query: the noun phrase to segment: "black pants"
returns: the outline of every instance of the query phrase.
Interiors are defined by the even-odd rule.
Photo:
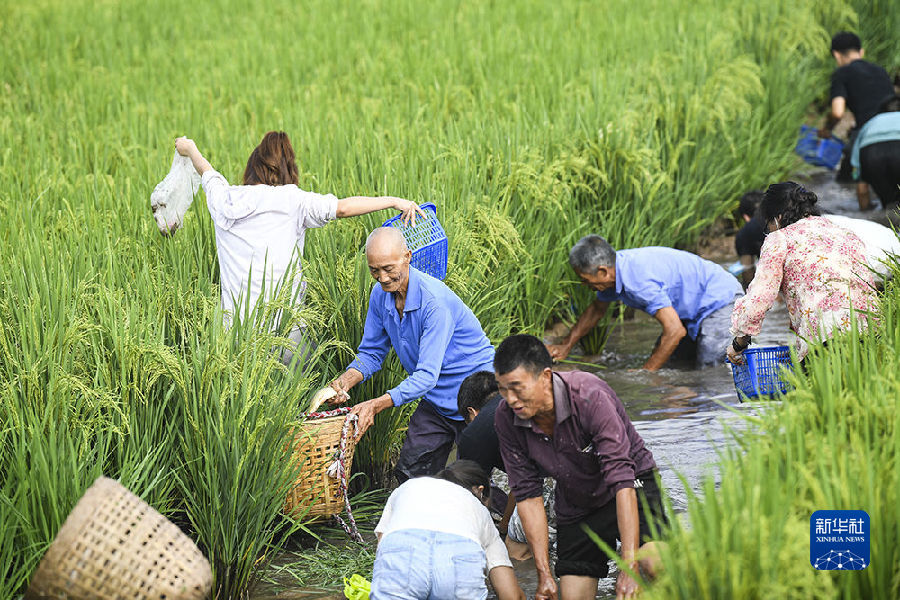
[[[451,419],[438,413],[431,403],[421,399],[409,422],[407,433],[394,472],[400,484],[413,477],[436,474],[446,465],[452,446],[458,442],[460,434],[465,427],[465,421]]]
[[[590,530],[603,540],[611,548],[615,549],[619,533],[615,497],[608,502],[576,523],[557,524],[557,551],[558,557],[555,568],[557,577],[571,575],[603,578],[608,576],[608,558],[601,548],[595,543],[586,530]],[[653,540],[652,532],[649,524],[652,518],[657,527],[664,527],[668,522],[664,510],[661,491],[656,481],[656,471],[649,471],[638,475],[636,480],[641,486],[637,488],[640,544]],[[649,519],[644,506],[644,498],[649,510]]]
[[[893,140],[868,145],[860,149],[859,157],[860,163],[860,179],[871,185],[880,199],[884,208],[893,208],[900,200],[900,147],[900,140]]]

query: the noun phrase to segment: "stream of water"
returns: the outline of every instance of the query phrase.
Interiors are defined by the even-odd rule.
[[[679,475],[683,477],[690,488],[698,492],[704,476],[710,475],[719,483],[715,466],[719,452],[730,443],[727,428],[739,429],[746,425],[737,413],[764,410],[765,403],[741,403],[736,395],[730,370],[726,365],[697,369],[663,369],[654,373],[637,370],[646,359],[660,332],[659,324],[645,313],[637,313],[634,319],[615,325],[602,355],[576,358],[595,365],[597,373],[607,381],[623,401],[636,428],[653,454],[677,518],[686,508],[687,492]],[[816,170],[802,182],[819,194],[822,211],[860,218],[886,219],[882,211],[858,212],[853,185],[835,184],[832,172]],[[794,336],[788,330],[788,314],[780,301],[767,314],[762,333],[754,338],[754,343],[764,346],[790,344]],[[285,590],[283,586],[261,586],[254,598],[343,598],[342,594],[320,590]],[[532,561],[516,563],[517,575],[527,596],[532,598],[537,584]],[[600,581],[597,598],[614,598],[614,576]],[[731,254],[705,257],[721,263],[733,262],[736,258]],[[578,364],[581,369],[594,370]]]

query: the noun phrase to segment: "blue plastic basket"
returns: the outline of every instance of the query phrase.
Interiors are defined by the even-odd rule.
[[[794,151],[807,162],[819,166],[835,169],[840,162],[843,150],[843,144],[835,138],[822,139],[818,137],[817,129],[804,125],[800,131],[800,137]]]
[[[447,270],[448,248],[448,242],[445,232],[436,216],[436,206],[432,203],[427,203],[420,206],[429,217],[424,219],[417,215],[415,226],[404,225],[401,220],[402,214],[383,222],[383,227],[395,227],[402,232],[412,253],[411,266],[440,280],[445,278]]]
[[[735,387],[738,393],[739,398],[748,398],[786,393],[790,388],[789,384],[782,378],[786,369],[792,368],[789,346],[750,348],[743,352],[744,365],[731,365]]]

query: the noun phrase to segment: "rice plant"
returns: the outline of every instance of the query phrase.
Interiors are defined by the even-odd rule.
[[[897,301],[899,290],[895,284],[884,296],[882,321],[864,334],[851,333],[813,351],[807,360],[805,372],[792,377],[796,390],[754,420],[754,426],[733,434],[738,443],[721,457],[721,486],[708,478],[700,495],[690,496],[686,522],[675,521],[663,558],[665,575],[650,588],[650,598],[893,598],[900,594],[897,566],[900,558],[895,542],[900,534],[900,514],[898,510],[900,479],[896,466],[900,453],[900,385],[895,348],[900,341],[900,313]],[[864,509],[871,517],[871,564],[863,571],[817,571],[810,564],[810,517],[818,509]]]
[[[872,47],[890,48],[891,28],[871,22],[885,12],[861,3],[856,14],[847,0],[746,3],[735,0],[591,5],[576,1],[492,3],[470,1],[267,3],[265,11],[234,0],[189,5],[168,0],[126,4],[47,0],[2,5],[0,63],[0,248],[0,473],[0,598],[23,592],[34,567],[86,487],[100,474],[115,477],[186,529],[211,559],[219,597],[244,597],[291,530],[305,525],[281,520],[280,499],[292,473],[279,450],[310,392],[346,367],[359,340],[371,284],[360,248],[367,232],[391,214],[379,214],[342,222],[309,233],[303,264],[310,291],[302,311],[287,298],[227,331],[221,325],[215,234],[200,195],[175,238],[160,238],[147,208],[149,194],[168,166],[175,135],[192,135],[216,168],[236,184],[251,148],[268,129],[288,130],[298,151],[302,188],[339,195],[388,194],[435,202],[451,243],[447,283],[470,305],[495,342],[512,331],[536,332],[589,299],[567,270],[566,253],[577,237],[595,230],[620,247],[644,244],[689,246],[714,219],[731,211],[739,194],[791,171],[794,131],[829,74],[828,33],[860,24]],[[357,450],[356,468],[370,476],[373,487],[385,487],[411,408],[382,413]],[[303,320],[320,344],[312,368],[300,374],[275,360],[288,331]],[[379,374],[354,391],[354,402],[377,396],[405,376],[393,356]]]

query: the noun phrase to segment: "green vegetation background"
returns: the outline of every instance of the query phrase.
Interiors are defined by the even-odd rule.
[[[571,283],[564,256],[571,243],[586,232],[600,232],[616,245],[689,245],[714,219],[730,212],[739,193],[785,175],[796,166],[790,151],[808,106],[827,86],[829,33],[860,24],[878,59],[897,67],[897,13],[891,3],[859,3],[860,20],[849,2],[800,0],[781,2],[696,1],[346,2],[95,2],[73,1],[0,2],[0,215],[0,474],[0,599],[18,595],[74,503],[98,474],[113,475],[189,531],[212,562],[219,598],[242,596],[292,529],[278,514],[293,471],[279,453],[310,391],[345,365],[359,339],[370,284],[359,249],[366,233],[390,214],[339,222],[309,234],[304,262],[310,290],[306,308],[289,310],[274,333],[262,333],[275,314],[226,332],[220,325],[214,234],[201,195],[174,239],[159,237],[148,208],[149,192],[167,171],[176,135],[188,134],[228,180],[238,184],[247,155],[267,129],[285,129],[295,141],[304,188],[340,195],[389,194],[437,204],[451,244],[448,284],[470,304],[495,342],[511,331],[538,331],[588,298]],[[381,482],[402,434],[406,412],[382,415],[359,449],[356,467]],[[303,377],[283,369],[271,358],[288,328],[302,317],[321,337],[316,371]],[[393,360],[354,397],[362,401],[402,376]]]

